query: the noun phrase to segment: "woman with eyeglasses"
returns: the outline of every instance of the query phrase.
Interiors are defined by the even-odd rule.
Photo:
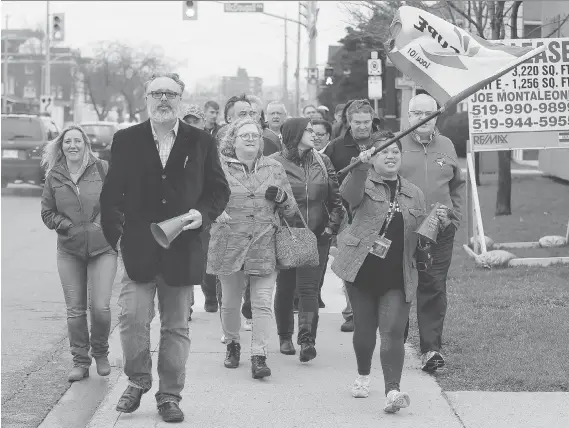
[[[293,356],[296,352],[292,342],[292,335],[294,331],[293,296],[296,287],[299,295],[298,334],[297,344],[301,346],[299,357],[301,362],[308,362],[316,357],[315,342],[319,316],[319,305],[318,298],[320,281],[324,270],[329,250],[331,237],[337,233],[344,215],[335,171],[328,157],[315,150],[315,136],[313,126],[309,118],[291,118],[282,125],[283,150],[271,156],[280,162],[284,167],[300,212],[309,228],[318,237],[319,267],[302,267],[278,271],[275,299],[275,315],[280,342],[280,353]],[[304,227],[298,213],[290,227]]]
[[[352,397],[365,398],[369,396],[371,365],[378,327],[381,341],[380,354],[386,397],[385,412],[393,413],[411,404],[408,394],[400,391],[400,383],[404,359],[404,332],[411,304],[417,290],[417,276],[418,236],[415,232],[426,215],[425,198],[420,189],[399,175],[401,163],[401,142],[397,141],[372,156],[375,147],[393,137],[389,131],[372,135],[372,147],[358,155],[362,163],[349,172],[340,188],[342,196],[348,203],[353,215],[352,223],[338,235],[339,253],[330,267],[345,282],[353,312],[354,327],[353,344],[356,355],[358,374],[352,388]],[[432,218],[432,226],[438,227],[438,221]]]
[[[262,130],[258,121],[252,118],[243,118],[230,124],[220,146],[221,163],[230,187],[231,195],[225,211],[212,226],[207,262],[207,273],[217,275],[222,286],[221,317],[227,351],[224,365],[228,368],[239,367],[241,347],[240,343],[241,301],[246,285],[250,284],[252,316],[251,357],[253,378],[258,379],[272,375],[266,364],[272,316],[272,299],[276,276],[275,233],[279,218],[278,213],[291,220],[296,209],[296,204],[283,167],[278,161],[263,156]]]

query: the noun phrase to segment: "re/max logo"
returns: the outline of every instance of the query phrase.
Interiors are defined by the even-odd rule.
[[[482,134],[478,135],[473,135],[473,145],[499,145],[508,144],[508,139],[507,141],[508,134]]]

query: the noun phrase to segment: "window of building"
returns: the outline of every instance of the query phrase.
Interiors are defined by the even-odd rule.
[[[524,23],[524,38],[540,38],[541,36],[541,23],[531,23],[533,24]]]

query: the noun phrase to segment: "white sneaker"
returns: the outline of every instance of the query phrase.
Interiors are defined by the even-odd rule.
[[[407,408],[410,404],[410,399],[407,393],[401,392],[396,390],[392,390],[387,394],[386,404],[383,410],[387,413],[394,413],[398,412],[402,408]]]
[[[246,319],[245,318],[244,329],[246,331],[251,331],[252,329],[252,320]]]
[[[355,398],[366,398],[369,396],[369,392],[371,381],[369,375],[366,376],[362,375],[358,375],[353,384],[352,389],[352,396]]]
[[[221,343],[224,344],[225,344],[225,335],[222,335],[221,338]]]

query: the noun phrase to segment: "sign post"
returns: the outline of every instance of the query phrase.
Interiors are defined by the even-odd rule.
[[[374,101],[374,110],[377,115],[378,109],[378,100],[382,99],[383,95],[382,76],[382,64],[377,51],[371,51],[371,59],[368,59],[368,97]]]

